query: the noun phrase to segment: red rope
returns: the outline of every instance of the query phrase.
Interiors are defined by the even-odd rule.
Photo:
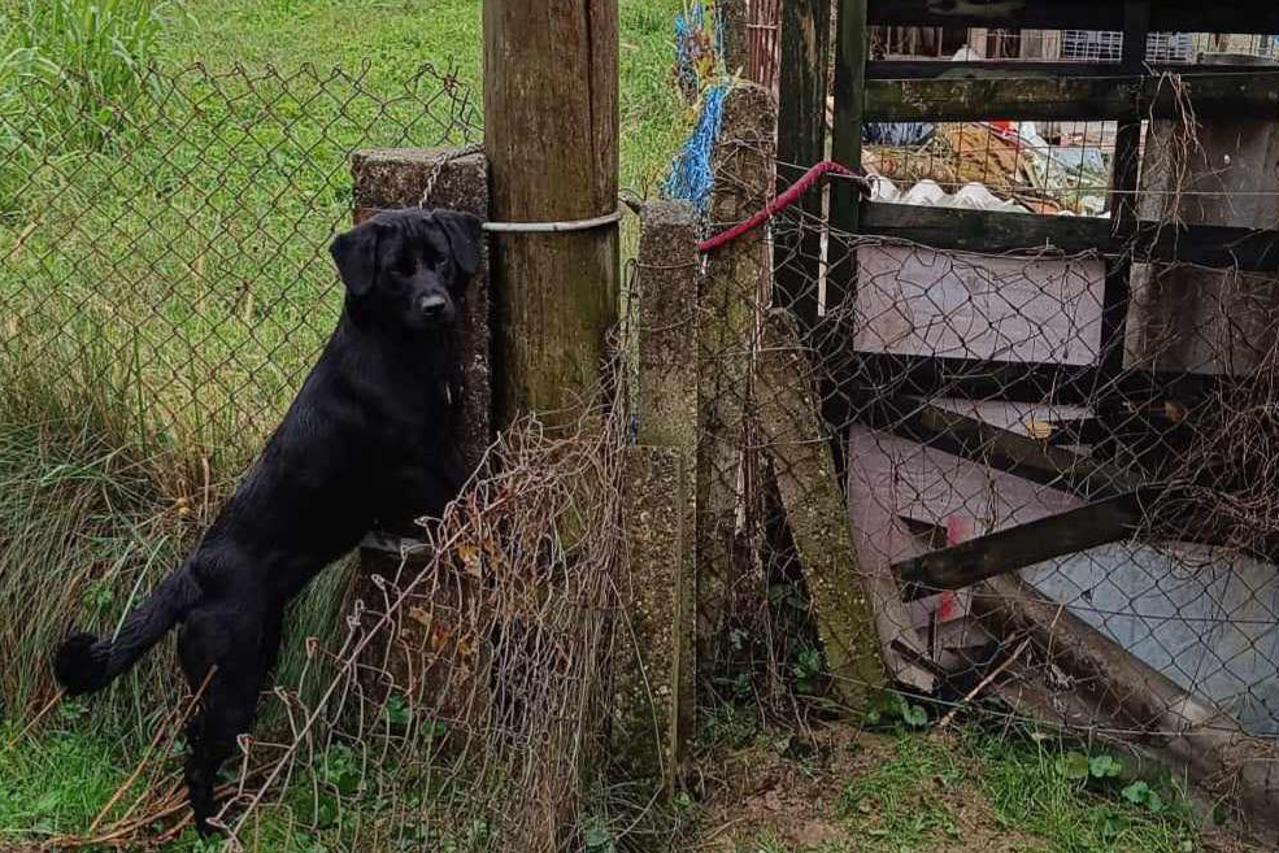
[[[793,205],[801,196],[815,185],[825,175],[832,173],[855,179],[859,189],[864,194],[869,194],[869,184],[865,176],[834,161],[823,161],[810,168],[802,177],[786,190],[768,203],[765,208],[746,220],[698,244],[699,252],[709,253],[733,241],[763,224],[780,212]]]

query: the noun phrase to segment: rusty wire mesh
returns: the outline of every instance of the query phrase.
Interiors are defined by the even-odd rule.
[[[438,520],[424,522],[419,539],[367,566],[343,603],[345,630],[306,639],[306,664],[294,678],[282,678],[266,689],[255,736],[243,736],[229,780],[218,792],[228,849],[283,850],[320,832],[351,850],[576,850],[593,829],[619,839],[639,831],[655,794],[641,785],[631,799],[601,793],[611,767],[624,767],[628,753],[610,754],[606,747],[619,742],[617,662],[635,653],[618,602],[629,569],[618,529],[625,418],[620,407],[611,414],[594,411],[573,426],[550,432],[532,418],[512,425],[491,448],[460,499]],[[57,849],[158,843],[175,838],[188,825],[179,766],[171,759],[193,700],[186,698],[169,711],[135,769],[136,787],[125,784],[87,835],[53,839]],[[630,708],[632,724],[652,729],[653,722]]]

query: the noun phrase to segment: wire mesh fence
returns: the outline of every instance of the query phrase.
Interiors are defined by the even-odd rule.
[[[698,658],[726,689],[756,696],[761,665],[775,684],[822,695],[821,677],[856,678],[865,644],[877,645],[895,689],[938,702],[1068,730],[1078,736],[1149,744],[1188,741],[1192,775],[1217,792],[1238,792],[1270,766],[1279,725],[1279,621],[1272,442],[1278,322],[1271,274],[1156,259],[1140,246],[1066,254],[1044,244],[983,255],[840,231],[818,205],[790,207],[772,219],[767,234],[708,255],[700,294],[728,294],[698,310],[732,343],[703,342],[702,367],[714,376],[715,393],[739,396],[702,407],[698,451],[727,502],[698,509],[725,515],[730,532],[698,553],[703,573],[724,565],[701,590],[732,589],[719,602],[698,602],[730,639]],[[1253,183],[1251,200],[1230,197],[1234,179],[1206,166],[1213,135],[1170,147],[1170,125],[1150,123],[1138,208],[1162,227],[1208,223],[1269,228],[1267,182]],[[739,223],[771,189],[755,170],[772,143],[735,123],[730,103],[718,152],[710,234]],[[847,574],[831,576],[844,523],[851,532]],[[798,324],[788,338],[773,330],[779,305]],[[826,513],[821,536],[810,536],[812,513]],[[830,458],[798,449],[825,441]]]
[[[0,112],[0,205],[6,226],[0,232],[0,359],[11,382],[24,375],[37,386],[52,376],[135,402],[136,427],[143,435],[185,437],[224,449],[232,438],[246,452],[274,424],[335,322],[340,303],[326,249],[331,235],[350,221],[352,192],[347,156],[353,148],[458,143],[475,138],[480,120],[470,96],[450,72],[427,66],[388,81],[369,65],[353,70],[147,69],[131,89],[108,93],[73,77],[33,78]]]

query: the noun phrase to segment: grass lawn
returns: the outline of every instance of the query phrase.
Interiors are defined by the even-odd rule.
[[[167,60],[174,63],[201,62],[213,68],[274,66],[287,69],[308,62],[322,68],[334,65],[355,68],[367,60],[374,66],[373,80],[395,80],[398,70],[424,62],[454,62],[459,78],[475,92],[477,105],[482,87],[481,0],[265,0],[256,4],[238,0],[189,0],[189,17],[170,29],[163,48]],[[685,0],[620,0],[621,183],[646,195],[653,195],[674,151],[684,138],[687,117],[671,84],[673,57],[673,20]]]
[[[816,727],[801,733],[737,728],[736,737],[711,749],[697,765],[715,782],[714,792],[698,806],[698,849],[710,853],[1098,853],[1187,853],[1206,849],[1193,811],[1171,780],[1147,782],[1123,778],[1122,761],[1100,749],[1086,755],[1079,746],[1017,728],[990,730],[971,723],[945,732],[860,732],[847,727]],[[1241,853],[1249,848],[1219,832],[1211,849]],[[1088,766],[1119,775],[1101,777],[1088,774]]]

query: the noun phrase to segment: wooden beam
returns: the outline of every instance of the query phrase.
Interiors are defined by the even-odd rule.
[[[865,70],[869,52],[869,37],[866,19],[868,0],[837,0],[837,35],[834,77],[834,121],[832,129],[831,155],[835,161],[854,169],[861,168],[863,117],[865,98]],[[826,282],[825,307],[828,314],[854,304],[858,270],[856,254],[846,236],[860,233],[860,195],[851,181],[835,181],[830,189],[830,221],[835,230],[828,249],[831,257],[841,257],[847,260],[831,269]],[[823,416],[829,424],[838,415],[840,402],[826,385],[823,390]],[[837,441],[832,446],[837,472],[844,473],[844,447]]]
[[[1039,441],[935,405],[906,398],[889,398],[872,407],[871,424],[899,436],[988,467],[1089,499],[1114,496],[1137,488],[1141,482],[1130,473],[1109,463]]]
[[[882,202],[862,202],[861,218],[863,234],[909,241],[938,249],[989,253],[1032,252],[1039,248],[1069,254],[1091,251],[1104,251],[1114,245],[1109,222],[1100,218],[1073,216],[1054,217],[1031,214],[938,208]],[[1279,250],[1276,255],[1279,264]]]
[[[866,24],[867,0],[838,0],[836,59],[834,79],[834,119],[832,139],[832,155],[835,160],[853,169],[861,168],[862,126],[865,108],[865,73],[869,44]],[[832,221],[837,228],[846,233],[858,233],[858,194],[850,181],[836,181],[832,187]]]
[[[495,220],[520,223],[590,219],[615,212],[618,201],[618,0],[484,0],[485,146],[490,165],[491,213]],[[620,280],[618,227],[614,224],[571,233],[502,234],[493,239],[497,420],[500,427],[521,412],[533,410],[552,420],[575,419],[579,406],[593,403],[600,387],[606,330],[616,322]]]
[[[1123,30],[1124,26],[1123,6],[1110,0],[1049,0],[1002,0],[992,3],[969,0],[871,0],[868,11],[869,24],[884,25],[1008,28],[1013,29],[1053,29]],[[1152,32],[1194,32],[1279,33],[1279,7],[1270,2],[1235,2],[1211,5],[1194,0],[1161,0],[1153,6],[1150,24]]]
[[[892,576],[869,576],[859,566],[844,498],[820,408],[813,372],[792,314],[783,309],[771,309],[764,318],[763,343],[758,364],[758,393],[756,411],[796,550],[812,596],[817,625],[836,690],[846,704],[864,709],[871,691],[884,687],[885,671],[880,646],[895,634],[895,626],[879,624],[885,613],[876,607],[878,599],[892,600]]]
[[[1139,261],[1151,260],[1257,272],[1279,272],[1279,231],[1226,226],[1180,226],[1144,221],[1115,231],[1112,221],[1093,217],[1052,217],[1033,214],[937,208],[879,202],[863,202],[860,217],[862,234],[903,240],[941,250],[955,250],[994,254],[1011,252],[1032,253],[1038,250],[1071,254],[1094,251],[1103,254],[1126,254]]]
[[[1131,289],[1130,282],[1133,263],[1131,253],[1122,253],[1107,259],[1102,303],[1100,368],[1107,377],[1116,376],[1122,370],[1125,327]],[[1117,125],[1111,183],[1107,206],[1115,233],[1123,233],[1129,226],[1136,227],[1136,196],[1142,123],[1140,118]],[[1125,74],[1141,74],[1146,51],[1151,4],[1149,0],[1124,0],[1124,30],[1122,70]]]
[[[789,0],[782,4],[780,29],[781,52],[777,133],[778,177],[779,193],[798,178],[810,167],[826,158],[827,69],[830,50],[830,0]],[[821,230],[812,223],[820,222],[823,210],[822,192],[811,192],[800,201],[801,209],[811,216],[801,218],[798,229],[788,229],[775,235],[774,264],[775,305],[792,309],[805,332],[816,324],[818,315],[818,281],[821,249]]]
[[[1021,77],[1111,77],[1125,73],[1118,61],[1110,62],[992,60],[957,62],[944,59],[907,60],[880,60],[867,62],[866,74],[867,80],[969,79],[1003,79]],[[1212,65],[1193,63],[1150,63],[1151,72],[1187,75],[1206,73],[1239,74],[1257,73],[1259,66],[1234,64]]]
[[[842,356],[826,364],[837,392],[832,396],[847,406],[843,419],[830,421],[838,425],[848,423],[857,406],[865,406],[869,396],[951,397],[974,400],[993,400],[1061,405],[1094,405],[1103,397],[1144,404],[1174,400],[1189,408],[1217,391],[1223,381],[1236,384],[1240,379],[1176,371],[1126,370],[1105,387],[1095,365],[1068,365],[1044,362],[1018,362],[854,351],[850,346]]]
[[[1176,93],[1161,78],[1117,72],[1109,76],[1090,77],[1062,76],[1027,76],[1000,78],[868,80],[865,85],[865,121],[962,121],[992,119],[1047,120],[1071,120],[1108,119],[1138,121],[1145,118],[1171,118],[1179,112]],[[1279,115],[1279,71],[1256,71],[1230,74],[1182,73],[1181,80],[1198,117],[1246,114],[1262,119]]]
[[[902,596],[907,601],[919,599],[943,590],[962,589],[987,578],[1009,573],[1046,560],[1129,538],[1140,529],[1145,515],[1142,508],[1166,490],[1161,486],[1150,486],[1091,503],[1079,508],[1019,525],[898,563],[893,566],[903,585]]]

